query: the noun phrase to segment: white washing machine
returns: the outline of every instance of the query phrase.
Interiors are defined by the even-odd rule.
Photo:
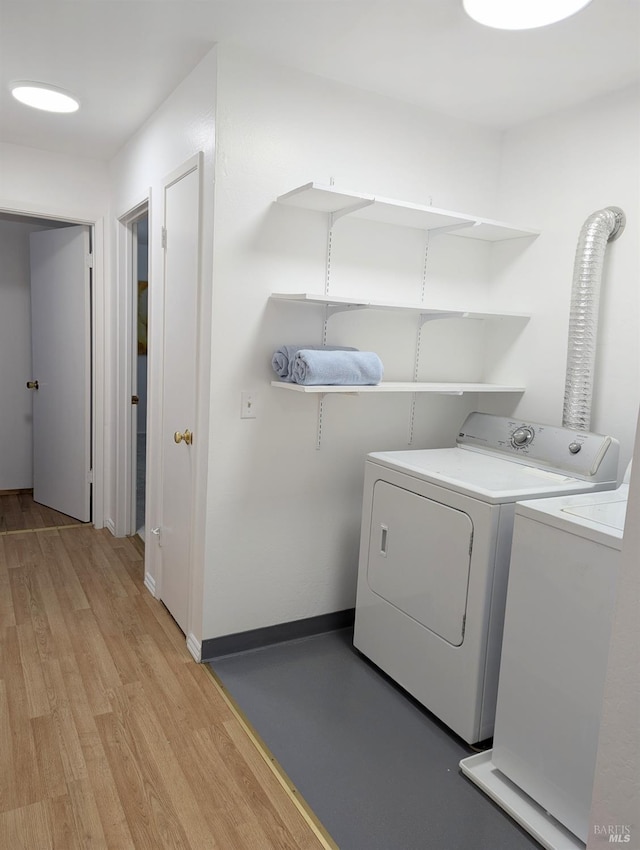
[[[454,448],[371,453],[366,460],[354,638],[353,645],[468,743],[482,741],[493,734],[500,651],[515,501],[615,488],[619,445],[610,437],[473,412],[463,424]]]
[[[549,850],[583,850],[587,839],[610,635],[628,495],[628,473],[619,489],[607,492],[539,500],[516,505],[493,750],[461,761],[461,769]]]

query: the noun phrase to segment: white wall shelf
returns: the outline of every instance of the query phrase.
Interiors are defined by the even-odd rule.
[[[430,308],[424,305],[370,300],[345,296],[332,296],[309,293],[272,293],[270,299],[317,305],[333,308],[333,312],[352,309],[367,309],[387,311],[400,311],[412,313],[435,319],[442,318],[466,318],[470,319],[513,318],[530,319],[530,314],[511,312],[489,312],[471,311],[458,308]]]
[[[334,221],[343,215],[435,232],[450,232],[454,235],[488,241],[495,241],[540,235],[538,230],[513,226],[505,223],[456,212],[358,193],[342,191],[315,183],[308,183],[276,198],[280,204],[324,212],[333,216]]]
[[[375,393],[434,393],[459,395],[465,393],[523,393],[526,389],[520,386],[477,383],[445,382],[383,382],[377,385],[323,385],[309,386],[274,380],[271,385],[278,388],[295,392],[319,394],[339,393],[346,394]]]
[[[453,309],[430,307],[424,303],[427,262],[430,236],[444,233],[488,242],[537,237],[539,231],[466,214],[344,190],[312,182],[296,188],[276,198],[277,204],[320,212],[327,216],[328,231],[324,294],[307,293],[271,293],[271,300],[320,305],[324,308],[322,343],[326,344],[329,319],[336,313],[359,310],[403,311],[417,317],[416,341],[413,380],[404,382],[383,382],[374,386],[309,386],[274,380],[271,386],[294,392],[314,394],[318,400],[318,423],[316,448],[320,448],[322,438],[324,397],[328,394],[395,393],[410,393],[412,398],[409,427],[409,446],[413,441],[417,393],[461,395],[465,393],[504,393],[521,394],[526,390],[522,386],[459,382],[418,382],[422,326],[428,321],[446,319],[514,319],[527,320],[531,317],[525,313],[476,311],[459,308]],[[332,247],[336,222],[345,216],[421,230],[426,233],[421,303],[415,304],[379,301],[366,298],[331,295]]]

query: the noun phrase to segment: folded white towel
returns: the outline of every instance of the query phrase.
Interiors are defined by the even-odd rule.
[[[272,366],[277,375],[285,382],[293,382],[292,373],[293,361],[297,352],[302,349],[307,350],[355,351],[358,351],[355,348],[336,346],[307,345],[301,344],[296,345],[292,344],[285,344],[275,351],[272,357]]]
[[[383,365],[378,355],[373,352],[334,350],[300,349],[295,356],[291,372],[292,380],[301,385],[375,385],[381,382],[383,371]]]

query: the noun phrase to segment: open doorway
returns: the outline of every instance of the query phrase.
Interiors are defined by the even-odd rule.
[[[0,467],[0,531],[69,524],[69,520],[91,521],[91,347],[90,314],[92,277],[91,260],[92,228],[72,222],[0,211],[0,358],[4,364],[0,374],[0,397],[2,401]]]
[[[148,355],[148,296],[149,264],[148,211],[145,210],[143,214],[132,222],[132,237],[134,276],[133,294],[134,298],[133,313],[135,320],[134,343],[133,342],[135,367],[132,377],[133,392],[132,397],[133,425],[133,453],[134,457],[132,481],[134,489],[133,507],[134,511],[133,526],[138,536],[145,540],[146,475],[147,397]]]

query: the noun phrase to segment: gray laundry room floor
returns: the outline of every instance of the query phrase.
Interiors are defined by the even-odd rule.
[[[459,772],[458,762],[473,751],[351,647],[352,629],[346,629],[214,659],[210,665],[341,850],[541,850],[539,845]]]

